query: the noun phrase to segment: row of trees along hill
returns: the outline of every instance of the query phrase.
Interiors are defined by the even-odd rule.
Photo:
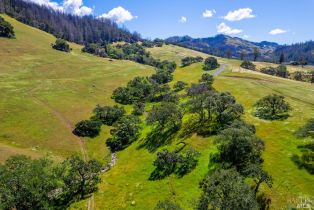
[[[314,70],[307,72],[309,71],[297,71],[290,73],[288,70],[286,65],[281,64],[276,67],[274,67],[270,66],[259,69],[260,72],[266,74],[279,77],[291,79],[299,81],[314,83]],[[257,69],[255,64],[250,61],[243,61],[240,66],[245,69],[256,71]]]
[[[166,70],[169,72],[173,72],[176,67],[176,63],[165,60],[161,61],[158,59],[154,59],[151,55],[145,48],[143,44],[135,43],[113,44],[111,44],[104,42],[100,44],[87,44],[82,48],[82,52],[90,53],[102,57],[108,57],[114,59],[119,59],[130,60],[138,63],[152,66],[158,69]]]
[[[141,39],[139,34],[135,32],[131,33],[125,29],[120,28],[113,21],[106,19],[98,19],[92,16],[87,16],[81,17],[62,13],[37,4],[20,0],[0,0],[0,13],[4,13],[26,24],[47,32],[59,38],[80,44],[87,43],[94,43],[107,41],[108,42],[122,41],[131,42],[137,41]]]
[[[89,196],[97,189],[97,185],[100,181],[100,176],[101,164],[95,160],[84,161],[79,156],[73,156],[61,162],[54,162],[47,158],[42,158],[33,160],[28,157],[19,155],[10,157],[4,164],[0,164],[0,209],[10,210],[11,209],[21,210],[26,209],[32,210],[45,209],[67,209],[72,202],[84,199]]]
[[[8,22],[3,19],[5,18],[0,17],[0,37],[13,38],[15,37],[15,34],[13,26]]]

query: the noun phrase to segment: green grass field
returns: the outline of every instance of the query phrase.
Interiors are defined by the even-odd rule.
[[[0,39],[0,99],[0,132],[0,162],[14,154],[24,154],[36,157],[48,154],[57,159],[61,159],[73,153],[81,153],[81,147],[86,148],[88,156],[103,161],[108,157],[109,153],[105,145],[105,140],[109,135],[109,128],[104,126],[101,135],[94,139],[84,139],[82,146],[81,140],[72,135],[71,128],[78,121],[89,117],[93,108],[97,104],[113,104],[110,96],[113,89],[124,84],[136,75],[148,75],[153,72],[153,68],[126,61],[111,61],[81,53],[79,45],[71,44],[73,51],[69,54],[53,50],[49,45],[55,41],[53,36],[22,24],[6,16],[5,19],[11,22],[15,28],[17,39]],[[240,61],[218,58],[219,62],[227,66],[226,70],[215,78],[214,86],[218,91],[230,91],[245,108],[245,120],[257,126],[257,134],[265,141],[266,147],[264,154],[265,168],[274,178],[274,185],[272,189],[263,189],[272,197],[272,209],[286,209],[290,206],[296,206],[300,200],[298,196],[314,197],[314,178],[304,170],[300,170],[290,159],[292,155],[301,153],[296,147],[304,142],[293,136],[294,130],[301,126],[308,119],[314,116],[314,86],[310,84],[279,78],[257,73],[243,72],[238,72]],[[145,136],[150,129],[144,125],[144,129],[140,139],[125,150],[117,153],[117,164],[109,172],[102,174],[102,182],[99,186],[99,191],[94,194],[93,209],[133,209],[140,210],[153,209],[159,200],[168,199],[175,201],[185,209],[193,209],[193,204],[201,193],[198,184],[208,170],[209,154],[214,150],[213,141],[214,137],[204,138],[195,135],[184,140],[190,145],[197,149],[201,154],[198,165],[195,170],[182,178],[171,176],[160,181],[149,181],[148,177],[154,168],[152,164],[157,154],[140,147],[144,142]],[[251,115],[252,105],[260,98],[271,93],[283,94],[293,109],[288,120],[271,122],[257,119]],[[205,54],[171,45],[166,45],[162,47],[149,49],[153,57],[176,61],[179,65],[181,58],[187,56],[198,56],[208,57]],[[179,80],[190,83],[197,82],[204,72],[201,62],[184,68],[179,67],[174,74],[174,80],[170,85]],[[175,149],[177,142],[183,140],[176,136],[171,143],[158,149],[166,148]],[[71,209],[86,209],[86,200],[73,205]]]
[[[4,160],[9,156],[18,152],[36,157],[42,155],[48,154],[58,158],[63,158],[69,155],[80,151],[79,139],[71,133],[71,128],[80,120],[90,117],[92,109],[98,104],[112,104],[110,97],[113,89],[125,83],[135,76],[140,75],[147,75],[153,72],[153,68],[126,61],[111,61],[80,52],[81,46],[75,44],[71,44],[73,51],[69,54],[52,49],[51,45],[56,40],[53,36],[41,31],[25,25],[6,16],[4,17],[15,27],[16,39],[10,39],[0,38],[0,114],[1,118],[0,127],[0,160]],[[91,157],[103,158],[107,152],[103,139],[108,133],[104,132],[100,137],[87,142],[86,148],[88,149]]]

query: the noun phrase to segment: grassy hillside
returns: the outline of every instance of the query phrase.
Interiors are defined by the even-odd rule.
[[[71,129],[77,121],[88,118],[97,103],[104,104],[112,103],[110,97],[113,89],[126,82],[135,76],[151,74],[153,68],[126,61],[111,61],[79,52],[82,46],[71,44],[73,51],[69,54],[52,49],[50,45],[56,41],[54,37],[46,33],[20,23],[14,19],[4,16],[15,28],[16,39],[10,39],[0,38],[0,114],[1,118],[0,125],[0,162],[12,154],[21,153],[36,157],[40,155],[49,154],[57,158],[62,158],[77,152],[81,152],[81,147],[85,146],[92,151],[89,155],[104,158],[106,150],[103,138],[109,133],[104,133],[98,138],[94,139],[86,145],[81,145],[80,140],[71,133]],[[97,149],[93,148],[95,143]]]
[[[89,156],[102,160],[107,159],[108,151],[105,145],[105,140],[109,135],[109,127],[104,127],[101,135],[94,139],[80,139],[71,134],[71,129],[76,122],[89,117],[93,108],[97,104],[112,104],[110,97],[113,89],[124,84],[136,75],[147,75],[153,73],[152,68],[127,61],[111,61],[85,54],[80,52],[81,46],[71,44],[73,51],[68,54],[53,50],[50,46],[56,39],[50,35],[22,24],[6,16],[5,17],[15,28],[17,38],[10,40],[0,38],[0,117],[0,162],[13,154],[26,154],[35,157],[48,154],[59,160],[73,153],[79,153],[86,150]],[[272,209],[285,209],[289,206],[296,206],[300,201],[298,196],[313,197],[314,193],[313,185],[314,178],[304,170],[299,170],[291,160],[291,155],[301,153],[296,147],[303,142],[293,136],[293,131],[299,127],[314,114],[314,85],[264,75],[257,72],[238,72],[240,61],[217,58],[219,62],[227,66],[224,72],[215,77],[214,87],[220,91],[230,91],[245,108],[245,119],[257,126],[257,134],[266,142],[266,149],[264,153],[265,167],[274,178],[274,185],[272,189],[265,189],[272,199]],[[125,150],[117,153],[117,163],[109,172],[102,174],[102,182],[99,186],[99,191],[94,194],[93,209],[153,209],[159,200],[168,199],[176,201],[185,209],[193,209],[193,205],[200,193],[199,182],[207,172],[209,161],[209,154],[216,149],[213,145],[213,137],[204,138],[195,135],[184,140],[201,153],[198,166],[189,174],[181,178],[171,176],[159,181],[149,181],[148,177],[154,168],[152,164],[156,156],[156,151],[150,151],[143,146],[149,128],[143,124],[144,129],[141,138]],[[271,122],[257,119],[251,115],[252,105],[260,98],[271,93],[279,93],[285,96],[292,107],[291,117],[284,121],[275,121]],[[174,60],[179,64],[182,57],[189,56],[208,56],[201,53],[171,45],[167,45],[161,48],[149,49],[153,56],[162,59]],[[203,72],[201,62],[184,68],[178,68],[174,74],[174,80],[170,85],[179,80],[190,83],[198,81]],[[172,150],[177,147],[176,142],[183,140],[176,135],[173,141],[158,149],[168,148]],[[73,205],[71,209],[86,209],[86,200]]]

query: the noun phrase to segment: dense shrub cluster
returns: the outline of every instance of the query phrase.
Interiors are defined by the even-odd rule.
[[[116,105],[112,106],[103,106],[97,105],[95,109],[93,110],[94,116],[93,115],[92,119],[102,122],[103,124],[111,126],[112,125],[125,114],[125,111],[123,107],[120,107]]]
[[[61,39],[57,39],[55,43],[56,44],[52,44],[52,48],[60,51],[69,52],[72,50],[69,45],[65,40]]]
[[[173,87],[176,92],[178,92],[185,89],[186,88],[188,84],[185,82],[181,81],[177,81],[174,85]]]
[[[243,61],[240,66],[245,69],[254,70],[256,69],[256,67],[252,62],[248,61]]]
[[[289,76],[289,73],[286,67],[287,66],[281,65],[279,65],[279,66],[275,68],[273,67],[266,67],[261,69],[260,71],[263,73],[275,76],[286,78]]]
[[[161,47],[165,44],[164,40],[156,38],[157,39],[152,40],[154,41],[147,40],[143,40],[142,42],[142,46],[145,47],[150,48],[157,47]]]
[[[314,139],[314,118],[312,118],[308,120],[305,125],[300,128],[296,131],[296,135],[299,137],[303,138],[308,137],[310,137]]]
[[[8,22],[3,19],[5,18],[0,17],[0,37],[14,38],[15,36],[15,34],[13,26]]]
[[[148,65],[164,70],[171,72],[175,70],[176,66],[175,62],[163,61],[161,61],[152,57],[149,52],[147,52],[143,46],[137,43],[115,44],[109,44],[105,43],[99,44],[93,44],[87,43],[82,49],[83,52],[89,53],[102,57],[108,57],[114,59],[119,59],[130,60],[139,63]]]
[[[306,143],[305,145],[299,146],[297,147],[301,150],[302,154],[300,156],[295,154],[292,158],[292,160],[297,164],[299,168],[303,168],[307,170],[310,174],[314,174],[314,161],[313,163],[314,157],[314,142],[313,144],[314,134],[314,118],[310,118],[305,124],[305,125],[298,129],[295,133],[299,138],[311,138],[313,142]]]
[[[181,66],[184,67],[188,66],[194,63],[202,62],[203,60],[203,58],[199,56],[195,57],[187,56],[189,57],[186,57],[182,58],[181,62]]]

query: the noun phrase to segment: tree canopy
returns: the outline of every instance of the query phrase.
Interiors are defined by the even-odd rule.
[[[273,94],[274,95],[269,95],[264,97],[256,102],[254,106],[255,110],[254,115],[262,119],[271,120],[281,119],[284,118],[288,117],[288,111],[291,109],[289,104],[284,100],[284,96]]]
[[[227,170],[217,170],[210,175],[207,175],[203,181],[200,184],[203,194],[200,199],[199,203],[197,207],[198,210],[207,210],[209,204],[214,209],[232,209],[251,210],[255,210],[259,209],[258,204],[256,200],[253,192],[245,182],[243,178],[234,170],[231,169]]]
[[[205,59],[203,69],[206,70],[213,70],[219,67],[219,65],[217,59],[214,57],[209,57]]]
[[[0,37],[14,38],[15,36],[15,34],[13,26],[8,22],[3,19],[5,18],[0,17]]]

